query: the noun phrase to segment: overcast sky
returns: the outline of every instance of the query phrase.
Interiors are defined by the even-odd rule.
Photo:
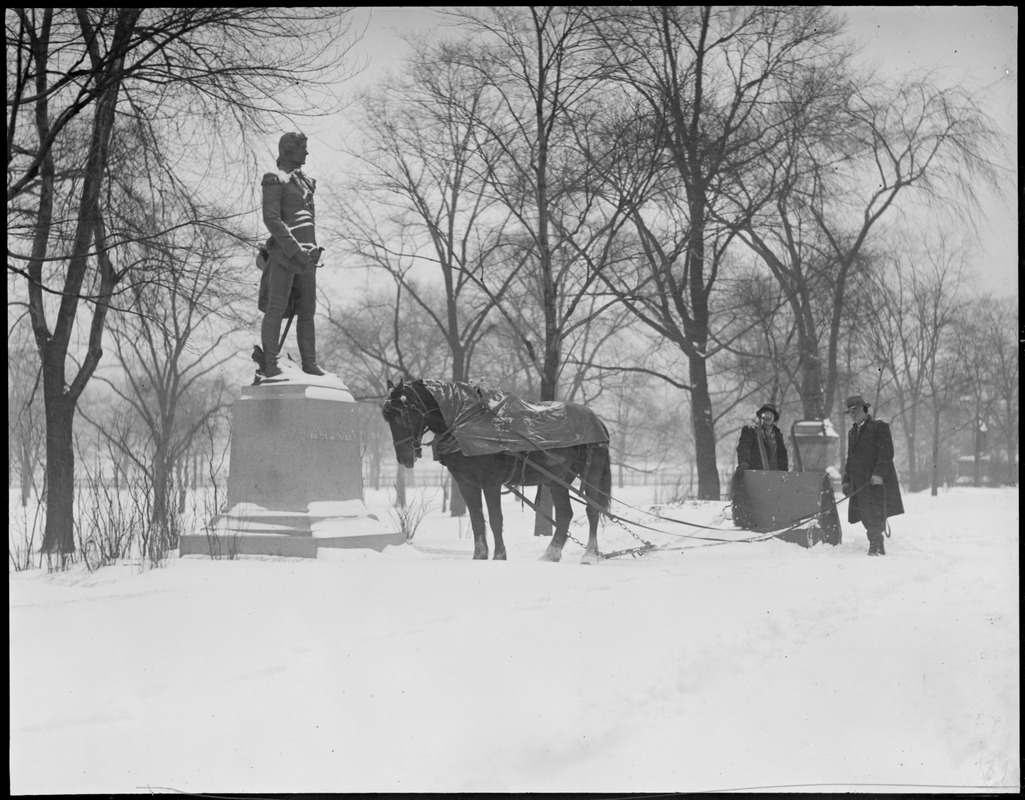
[[[909,6],[905,7],[847,6],[837,8],[848,18],[848,35],[864,48],[863,60],[893,78],[910,72],[933,71],[942,83],[960,82],[980,95],[989,114],[1009,138],[1008,151],[1013,162],[1007,165],[1010,182],[1005,197],[984,196],[982,250],[975,266],[981,288],[1018,294],[1017,67],[1018,10],[1011,6]],[[352,83],[354,88],[378,80],[387,70],[400,68],[405,49],[401,37],[403,33],[429,30],[437,25],[441,17],[426,7],[363,7],[356,12],[360,24],[368,24],[367,32],[355,53],[368,64],[362,75]],[[320,139],[327,148],[334,147],[327,129],[310,133],[314,139]]]

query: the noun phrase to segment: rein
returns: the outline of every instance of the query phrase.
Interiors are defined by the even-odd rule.
[[[393,444],[396,448],[410,441],[417,456],[420,454],[422,447],[422,439],[424,434],[428,428],[425,410],[421,412],[421,416],[419,430],[409,421],[409,412],[404,403],[396,403],[392,400],[389,401],[390,406],[401,418],[406,428],[410,431],[410,435],[400,439],[394,440]]]
[[[600,510],[607,518],[623,527],[636,538],[641,538],[631,532],[627,526],[632,526],[673,537],[699,540],[717,544],[760,541],[773,538],[778,534],[794,529],[820,516],[822,509],[814,513],[790,520],[778,529],[741,540],[679,533],[664,530],[622,517],[608,510]],[[552,481],[567,489],[571,499],[588,506],[595,506],[594,502],[579,489],[536,462],[530,462],[530,466]],[[653,518],[712,532],[727,532],[729,529],[699,524],[641,509],[621,501],[615,501],[622,506]],[[520,437],[531,444],[540,452],[548,454],[548,450],[528,437],[517,432]],[[834,499],[831,504],[834,509],[862,490],[860,489],[838,501]],[[664,549],[646,542],[643,550]],[[511,491],[524,500],[523,496],[508,484]],[[525,462],[526,456],[516,454]],[[490,408],[486,410],[497,416]],[[514,467],[510,477],[516,472]]]
[[[526,453],[512,453],[516,457],[503,485],[537,512],[554,524],[556,523],[512,486],[518,470],[522,481],[528,465],[550,481],[568,490],[570,499],[594,508],[644,543],[643,547],[606,554],[599,553],[599,557],[608,558],[627,554],[636,555],[655,550],[677,549],[655,545],[642,539],[628,528],[634,527],[676,538],[700,540],[710,545],[761,541],[769,539],[819,517],[822,510],[791,520],[776,530],[741,539],[727,539],[715,536],[678,533],[661,529],[619,516],[608,509],[602,509],[580,489],[535,461],[531,461]],[[408,394],[415,398],[415,408],[422,416],[420,430],[413,434],[414,426],[409,423],[406,402],[413,406],[411,399],[399,404],[397,398],[390,400],[392,406],[402,417],[412,435],[393,443],[398,446],[410,440],[419,455],[420,441],[428,428],[427,416],[436,411],[440,414],[440,408],[428,409],[426,403],[411,383]],[[645,510],[620,501],[615,501],[620,505],[652,518],[714,533],[733,532],[737,530],[699,524]],[[516,435],[531,445],[533,449],[550,456],[549,450],[529,437],[516,431]],[[840,500],[833,499],[831,506],[835,508],[863,490],[859,489]],[[439,434],[435,431],[435,442],[448,434],[457,426],[458,420]],[[498,416],[492,409],[482,404],[479,408]]]

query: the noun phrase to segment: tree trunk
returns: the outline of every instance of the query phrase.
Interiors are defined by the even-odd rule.
[[[42,364],[43,388],[47,427],[47,518],[42,547],[43,553],[74,553],[74,488],[73,423],[77,402],[102,357],[101,338],[116,278],[105,246],[100,198],[109,161],[109,145],[114,124],[116,103],[120,90],[123,58],[114,60],[104,69],[110,85],[99,95],[83,172],[80,205],[59,310],[52,333],[47,329],[43,303],[38,289],[30,289],[30,309],[33,319],[33,328]],[[91,247],[94,241],[99,279],[86,354],[69,386],[65,370],[68,351],[87,274]],[[126,24],[118,24],[114,41],[117,45],[130,35],[141,9],[126,11]]]
[[[554,509],[550,486],[543,484],[538,487],[535,499],[535,519],[534,532],[535,536],[549,537],[553,535],[554,529],[551,521]]]
[[[28,444],[23,441],[18,444],[20,467],[20,490],[21,506],[26,508],[31,497],[34,484],[35,466]]]
[[[905,433],[905,445],[907,454],[908,468],[909,487],[911,491],[918,491],[922,486],[922,477],[918,473],[916,450],[917,444],[914,430],[907,430]]]
[[[699,356],[690,357],[691,409],[692,424],[695,440],[695,451],[698,481],[698,500],[721,500],[721,489],[716,456],[716,445],[711,398],[709,394],[706,363],[705,359]]]
[[[694,227],[687,254],[688,279],[687,284],[691,310],[691,324],[683,323],[690,345],[688,358],[691,389],[691,416],[695,445],[695,456],[698,479],[698,499],[717,501],[721,499],[721,486],[717,464],[716,445],[712,402],[709,390],[706,358],[710,317],[705,274],[706,258],[704,238],[706,227],[706,190],[703,185],[687,191],[691,196],[689,206],[692,223]],[[689,163],[698,163],[697,154],[689,153]]]
[[[973,487],[979,487],[982,485],[981,464],[981,456],[982,452],[980,430],[980,422],[981,416],[976,412],[973,437],[973,453],[974,459],[973,482]]]
[[[1013,486],[1017,485],[1017,452],[1018,436],[1007,436],[1005,440],[1007,448],[1006,481],[1008,486]]]
[[[63,385],[63,381],[58,382],[52,380],[44,382],[44,399],[46,422],[46,519],[41,549],[44,553],[57,554],[70,554],[75,552],[74,531],[74,481],[75,467],[73,445],[73,423],[76,405],[74,400],[53,391],[54,384]]]
[[[170,522],[170,510],[174,484],[173,476],[174,462],[167,456],[167,451],[162,448],[155,453],[153,469],[153,501],[151,517],[151,529],[150,546],[157,549],[151,554],[158,556],[177,543],[172,541],[173,531]]]
[[[801,378],[800,391],[802,410],[805,419],[825,419],[825,413],[822,380],[821,360],[817,344],[812,336],[807,334],[802,325],[799,334],[799,345]]]

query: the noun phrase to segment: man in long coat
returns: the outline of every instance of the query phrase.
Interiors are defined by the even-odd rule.
[[[847,398],[845,413],[851,416],[853,424],[848,434],[847,455],[842,484],[844,494],[850,497],[848,515],[849,523],[862,522],[866,528],[869,545],[868,556],[885,556],[884,537],[886,518],[904,513],[902,498],[893,460],[894,448],[888,423],[873,418],[868,412],[869,405],[860,394]]]

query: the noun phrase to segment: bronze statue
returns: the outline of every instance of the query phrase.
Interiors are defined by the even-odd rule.
[[[261,332],[263,377],[272,378],[282,374],[278,362],[282,318],[293,313],[297,316],[296,336],[303,372],[313,375],[325,375],[317,363],[315,338],[316,272],[323,249],[316,244],[314,194],[317,182],[304,174],[301,169],[307,159],[307,137],[301,133],[285,133],[280,140],[276,171],[266,173],[262,179],[262,205],[264,222],[271,235],[266,244],[266,303]]]

